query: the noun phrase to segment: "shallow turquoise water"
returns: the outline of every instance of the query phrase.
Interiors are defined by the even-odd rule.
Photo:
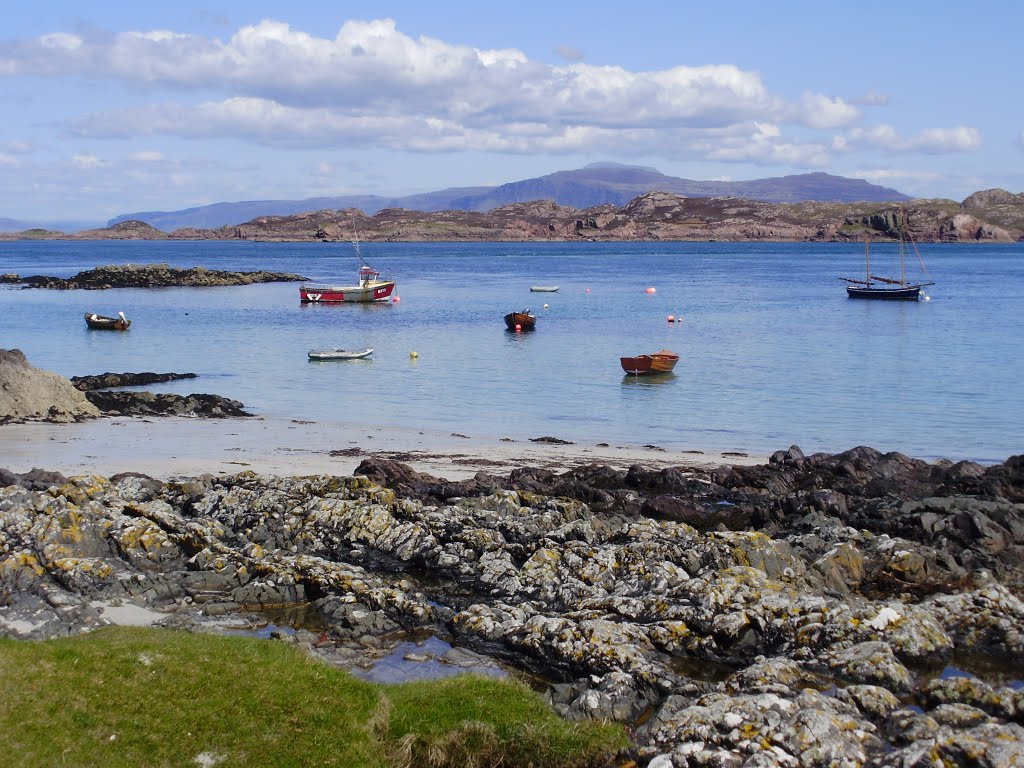
[[[891,303],[848,300],[838,276],[860,272],[862,246],[835,244],[629,243],[443,244],[363,244],[366,260],[397,278],[400,302],[377,305],[301,306],[296,283],[222,288],[89,291],[0,290],[0,347],[22,349],[34,365],[70,376],[108,371],[195,371],[203,378],[152,388],[161,391],[212,392],[239,399],[260,415],[452,431],[469,435],[523,439],[545,435],[581,442],[652,444],[668,448],[768,452],[797,442],[807,452],[867,445],[923,457],[999,461],[1022,450],[1024,376],[1024,247],[1016,245],[925,245],[923,254],[935,284],[926,303]],[[100,264],[166,262],[174,266],[297,272],[317,281],[351,282],[357,266],[351,245],[178,242],[20,242],[0,244],[0,273],[71,275]],[[667,347],[682,355],[673,375],[635,379],[622,373],[617,358]],[[308,348],[373,346],[372,359],[339,363],[309,363]],[[121,310],[134,322],[128,333],[88,331],[81,317],[86,310],[111,315]],[[507,333],[502,315],[529,307],[539,316],[535,333]],[[896,246],[874,246],[872,263],[881,265]],[[529,285],[561,285],[558,294],[531,294]]]

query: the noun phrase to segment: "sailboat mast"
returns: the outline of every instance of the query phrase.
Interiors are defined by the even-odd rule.
[[[870,236],[865,233],[865,286],[870,288],[871,284],[870,265],[869,244]]]

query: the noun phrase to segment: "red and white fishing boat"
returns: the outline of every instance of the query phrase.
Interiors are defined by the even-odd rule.
[[[367,264],[360,254],[358,238],[353,241],[360,264],[356,285],[302,284],[299,289],[301,302],[308,303],[374,302],[387,300],[395,290],[396,280],[382,279],[379,272]]]
[[[380,279],[380,273],[368,266],[363,266],[358,273],[358,281],[356,285],[303,284],[299,289],[301,302],[316,303],[365,302],[385,301],[391,296],[396,286],[396,281]]]

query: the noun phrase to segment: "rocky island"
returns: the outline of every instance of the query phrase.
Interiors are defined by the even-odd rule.
[[[166,264],[126,264],[101,266],[82,272],[68,279],[49,276],[22,276],[10,274],[0,276],[0,283],[20,285],[31,288],[100,290],[114,288],[204,287],[248,285],[258,283],[301,281],[308,279],[300,275],[263,271],[239,272],[216,270],[199,267],[185,269],[170,267]]]
[[[679,241],[851,241],[865,238],[897,240],[901,226],[918,242],[1015,242],[1024,238],[1024,195],[998,189],[976,192],[960,202],[942,199],[915,199],[903,202],[802,202],[778,203],[734,197],[686,197],[668,192],[652,191],[635,197],[624,206],[609,204],[578,208],[545,200],[508,204],[484,212],[457,210],[426,212],[390,207],[371,216],[358,209],[320,210],[281,216],[260,216],[244,223],[212,229],[184,228],[165,233],[141,221],[123,221],[108,227],[69,234],[39,230],[0,236],[7,239],[85,239],[301,241],[348,241],[357,227],[361,240],[388,242],[503,241],[629,241],[656,240]]]

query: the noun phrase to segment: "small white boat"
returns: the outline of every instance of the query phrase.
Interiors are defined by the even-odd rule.
[[[372,354],[373,348],[367,348],[359,350],[347,350],[339,348],[331,349],[311,350],[307,353],[310,361],[347,360],[365,358]]]
[[[531,292],[556,292],[559,290],[559,286],[531,286],[530,289]]]

